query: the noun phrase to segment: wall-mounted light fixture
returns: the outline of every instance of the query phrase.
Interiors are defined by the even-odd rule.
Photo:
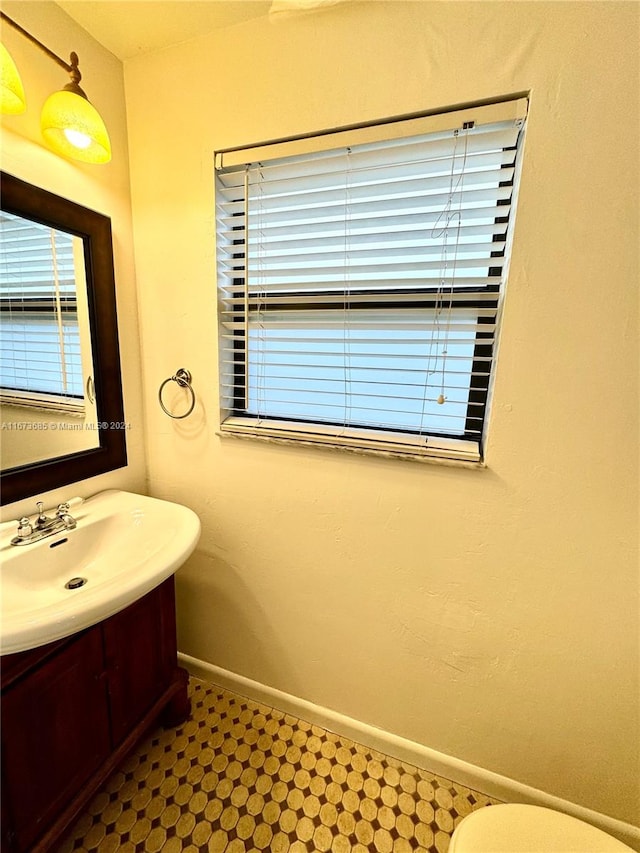
[[[61,91],[53,93],[45,102],[41,115],[41,131],[46,142],[54,151],[68,157],[92,164],[105,163],[111,159],[111,146],[108,133],[101,117],[80,86],[81,74],[78,67],[78,57],[76,53],[70,53],[70,64],[64,61],[0,10],[0,17],[43,51],[70,75],[71,80]],[[2,62],[2,112],[17,114],[25,109],[24,92],[16,66],[3,45],[1,54]],[[24,107],[19,108],[20,99]]]

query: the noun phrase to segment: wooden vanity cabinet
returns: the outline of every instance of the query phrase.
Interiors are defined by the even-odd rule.
[[[188,717],[187,673],[177,666],[174,582],[172,577],[138,601],[103,622],[72,636],[36,649],[2,657],[1,735],[2,743],[2,851],[9,853],[50,852],[90,798],[145,732],[158,720],[174,726]]]

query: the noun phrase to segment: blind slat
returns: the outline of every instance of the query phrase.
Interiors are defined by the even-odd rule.
[[[360,281],[362,276],[378,276],[373,281],[378,281],[387,275],[387,267],[396,275],[403,273],[407,274],[405,280],[420,279],[424,277],[445,278],[452,276],[455,270],[472,270],[477,269],[485,272],[488,265],[501,266],[501,258],[492,259],[487,255],[483,258],[453,258],[453,247],[447,259],[440,258],[433,261],[421,261],[415,260],[400,262],[391,257],[381,257],[377,263],[365,263],[369,259],[348,258],[347,263],[339,266],[332,266],[325,262],[305,267],[272,266],[266,261],[256,261],[251,274],[250,290],[257,291],[262,287],[276,287],[281,281],[284,285],[293,278],[297,282],[311,283],[315,277],[322,276],[325,285],[330,281]],[[245,271],[236,271],[233,278],[245,278]]]
[[[417,234],[411,239],[404,238],[402,246],[394,246],[392,241],[382,240],[378,237],[375,248],[369,248],[371,241],[361,243],[350,243],[348,256],[349,264],[358,264],[371,258],[375,263],[395,263],[397,259],[405,259],[435,261],[442,265],[443,257],[443,240],[427,236],[420,242]],[[452,228],[445,245],[450,255],[455,251],[456,257],[466,261],[475,260],[485,265],[492,253],[504,252],[505,241],[499,238],[490,242],[477,243],[456,241],[456,232]],[[304,258],[309,262],[305,268],[330,261],[345,261],[344,247],[337,240],[327,241],[323,244],[313,247],[306,246]],[[258,264],[260,269],[263,265],[270,269],[283,267],[300,261],[299,248],[291,249],[285,254],[278,252],[278,247],[267,245],[262,248],[263,253],[258,257],[251,255],[249,259]],[[235,278],[237,259],[223,257],[220,270]]]

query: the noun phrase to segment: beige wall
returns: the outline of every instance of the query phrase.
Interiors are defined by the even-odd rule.
[[[151,493],[183,502],[198,511],[204,525],[200,547],[179,575],[180,648],[194,656],[632,823],[638,819],[638,754],[637,369],[638,5],[627,3],[376,3],[353,3],[275,24],[263,18],[125,63]],[[485,471],[463,470],[218,438],[212,152],[217,148],[519,91],[533,92],[518,218]],[[191,370],[199,406],[186,421],[170,421],[154,403],[158,384],[182,365]]]
[[[28,103],[28,111],[20,116],[2,116],[1,163],[4,171],[109,216],[112,222],[121,357],[123,372],[125,419],[132,427],[127,433],[129,465],[125,468],[38,496],[49,506],[73,495],[87,496],[106,488],[121,488],[133,491],[146,491],[146,480],[137,311],[129,181],[126,114],[122,63],[95,41],[53,2],[2,0],[3,11],[66,61],[72,50],[79,54],[84,90],[99,109],[109,130],[113,152],[112,161],[107,165],[94,166],[66,160],[50,151],[41,139],[39,124],[41,107],[48,96],[68,83],[68,75],[49,58],[8,25],[2,26],[2,38],[20,70]],[[2,518],[12,518],[35,511],[35,497],[3,508]]]

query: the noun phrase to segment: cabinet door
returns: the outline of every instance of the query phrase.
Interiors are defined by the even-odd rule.
[[[103,622],[110,697],[113,744],[115,748],[131,731],[171,682],[177,666],[174,582],[172,577],[125,610]]]
[[[110,753],[108,706],[101,629],[97,627],[80,635],[59,654],[55,655],[4,692],[2,696],[2,767],[4,779],[11,780],[3,789],[3,798],[18,849],[26,850],[57,816]]]

